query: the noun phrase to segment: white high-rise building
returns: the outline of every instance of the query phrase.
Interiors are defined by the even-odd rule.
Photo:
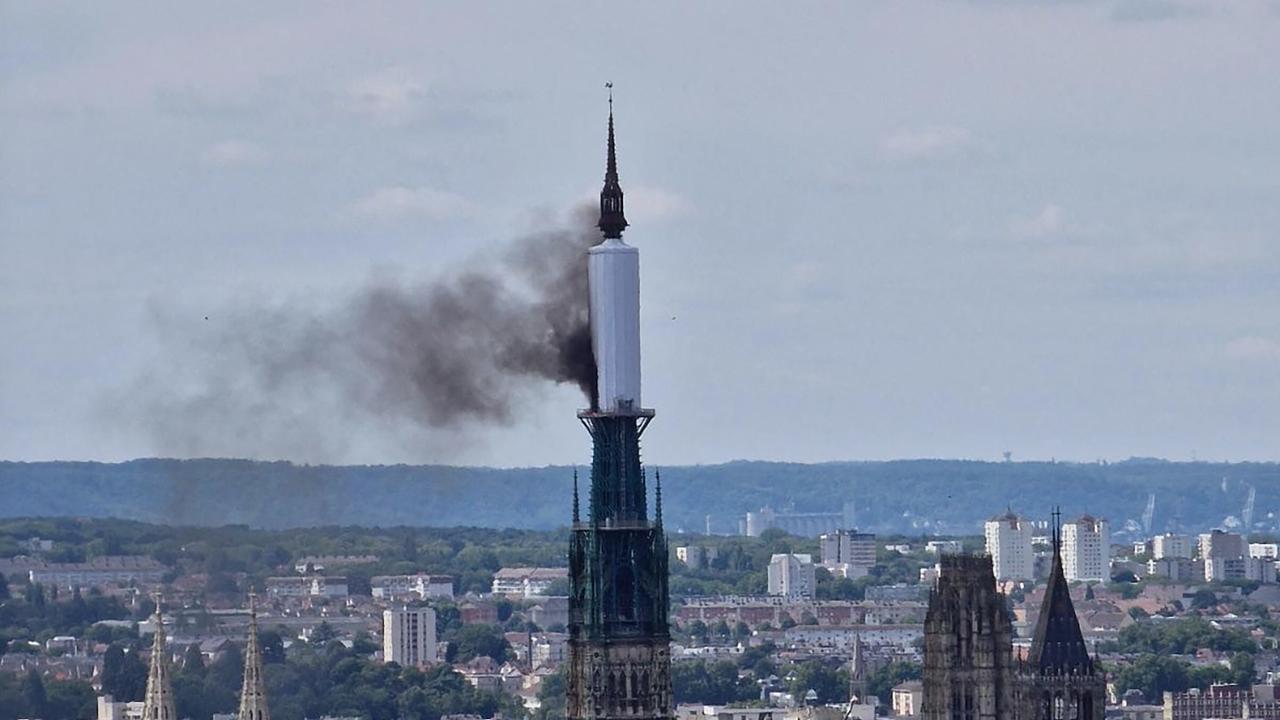
[[[1110,547],[1108,523],[1104,520],[1085,515],[1075,521],[1064,524],[1062,528],[1062,540],[1063,568],[1065,577],[1069,582],[1080,581],[1093,581],[1104,582],[1110,580]]]
[[[1028,580],[1034,578],[1034,558],[1032,550],[1032,524],[1011,511],[1003,515],[995,517],[985,523],[984,532],[986,543],[986,552],[992,557],[994,574],[997,580]]]
[[[1166,533],[1152,538],[1152,558],[1158,560],[1169,558],[1191,558],[1193,554],[1193,546],[1192,539],[1188,536],[1171,533]]]
[[[768,569],[768,594],[796,598],[813,598],[816,586],[816,573],[811,554],[773,554]]]
[[[434,609],[424,607],[385,610],[383,616],[383,662],[394,662],[404,666],[418,667],[437,661],[436,616]]]

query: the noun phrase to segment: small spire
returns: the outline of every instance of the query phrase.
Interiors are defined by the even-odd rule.
[[[246,648],[243,681],[237,720],[271,720],[267,703],[265,685],[263,675],[261,649],[258,636],[258,627],[256,609],[256,593],[251,590],[249,594],[249,605],[250,623]]]
[[[662,491],[660,470],[655,470],[655,524],[660,527],[662,524]]]
[[[175,702],[171,684],[169,663],[167,655],[167,645],[163,626],[162,595],[157,592],[155,596],[155,619],[156,627],[144,699],[142,720],[177,720]]]
[[[573,472],[573,487],[572,510],[572,521],[576,524],[580,521],[579,502],[578,477],[577,467],[575,465]]]
[[[605,239],[620,239],[622,232],[628,225],[624,213],[624,195],[619,183],[617,166],[613,116],[612,81],[605,84],[609,91],[609,109],[606,171],[603,188],[600,195],[600,217],[598,225]]]

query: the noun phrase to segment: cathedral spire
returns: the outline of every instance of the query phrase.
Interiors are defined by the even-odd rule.
[[[619,183],[617,166],[613,115],[612,82],[605,84],[609,91],[609,110],[607,148],[607,162],[603,188],[600,195],[600,217],[598,225],[605,239],[620,239],[622,232],[628,225],[624,215],[624,195]]]
[[[155,611],[154,620],[156,625],[144,700],[142,720],[177,720],[174,697],[171,685],[169,660],[161,607],[163,597],[158,593],[155,597]]]
[[[1095,666],[1089,655],[1070,595],[1069,586],[1065,577],[1061,553],[1061,516],[1060,509],[1055,508],[1053,515],[1052,541],[1053,545],[1053,564],[1033,636],[1029,660],[1032,671],[1045,675],[1092,675]]]
[[[248,639],[246,646],[243,682],[237,720],[270,720],[263,675],[261,650],[258,635],[258,627],[256,609],[256,594],[250,591],[249,598],[250,619]]]

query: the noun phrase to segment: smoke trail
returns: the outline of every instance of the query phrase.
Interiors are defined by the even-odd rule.
[[[345,433],[332,429],[372,421],[403,436],[406,423],[421,430],[457,430],[473,424],[510,423],[521,398],[541,382],[574,383],[595,406],[596,368],[590,341],[585,250],[600,238],[586,209],[575,212],[571,223],[533,233],[512,243],[498,262],[485,268],[470,268],[441,281],[414,285],[378,281],[327,309],[290,305],[234,308],[195,328],[159,318],[160,340],[166,351],[161,363],[112,404],[149,433],[158,451],[167,454],[342,458]]]

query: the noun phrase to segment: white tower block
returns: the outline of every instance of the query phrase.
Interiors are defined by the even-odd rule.
[[[590,315],[593,347],[598,369],[599,412],[608,413],[625,413],[641,410],[641,381],[639,319],[639,250],[618,238],[610,238],[589,250]]]

